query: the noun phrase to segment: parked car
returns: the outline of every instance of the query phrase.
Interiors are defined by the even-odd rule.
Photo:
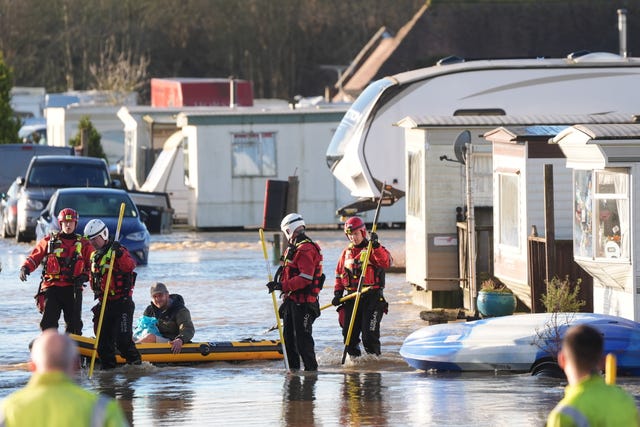
[[[2,193],[0,196],[0,237],[5,238],[14,236],[16,231],[18,194],[20,185],[19,181],[16,179],[10,186],[6,193]]]
[[[56,217],[63,208],[73,208],[79,213],[79,219],[76,232],[82,234],[88,221],[95,218],[100,219],[106,224],[109,230],[109,236],[115,236],[121,203],[125,202],[125,210],[121,227],[119,239],[122,245],[126,247],[139,265],[147,265],[150,240],[149,232],[141,218],[140,212],[126,191],[121,189],[95,188],[65,188],[56,190],[51,197],[46,207],[37,219],[36,232],[36,239],[40,240],[46,235],[61,230]]]
[[[25,177],[21,179],[20,194],[18,198],[16,238],[17,242],[29,241],[35,237],[36,220],[56,189],[71,187],[100,187],[104,188],[119,187],[120,183],[111,179],[106,161],[100,158],[67,156],[34,156],[29,164]]]

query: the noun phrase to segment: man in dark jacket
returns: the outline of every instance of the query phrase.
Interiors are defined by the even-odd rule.
[[[195,333],[195,329],[191,319],[190,311],[185,307],[183,296],[176,294],[170,294],[166,286],[162,283],[158,282],[150,287],[150,292],[152,300],[150,305],[146,308],[143,314],[144,316],[155,317],[157,320],[157,326],[161,336],[149,334],[137,342],[167,342],[171,345],[173,354],[180,353],[183,344],[191,341]]]

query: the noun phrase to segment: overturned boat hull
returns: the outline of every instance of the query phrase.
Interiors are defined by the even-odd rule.
[[[605,354],[612,353],[617,357],[617,370],[619,375],[640,376],[640,323],[614,316],[588,313],[541,313],[539,314],[524,314],[491,318],[474,321],[441,324],[424,327],[407,336],[400,350],[400,354],[411,367],[423,370],[454,371],[503,371],[536,373],[541,369],[553,362],[559,348],[560,341],[569,327],[578,324],[587,324],[597,329],[603,334],[605,346]]]

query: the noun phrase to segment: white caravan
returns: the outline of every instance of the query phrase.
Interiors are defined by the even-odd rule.
[[[334,176],[347,187],[353,197],[359,199],[350,207],[365,210],[375,205],[370,199],[378,197],[381,183],[389,184],[396,199],[401,199],[406,190],[403,130],[393,125],[408,116],[521,115],[595,114],[616,112],[632,114],[640,112],[640,58],[627,58],[609,53],[589,53],[581,56],[569,54],[568,58],[483,60],[450,63],[444,60],[438,65],[394,75],[371,83],[355,101],[342,120],[327,151],[327,162]],[[385,221],[404,221],[405,214],[404,200],[385,210]]]

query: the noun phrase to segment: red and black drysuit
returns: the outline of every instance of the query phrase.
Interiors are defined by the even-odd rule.
[[[296,236],[285,251],[282,260],[283,264],[276,274],[275,280],[281,283],[283,302],[280,307],[279,312],[283,322],[283,330],[289,366],[290,369],[300,369],[300,359],[302,359],[305,371],[316,371],[318,366],[315,355],[315,344],[312,335],[312,325],[316,318],[320,316],[318,296],[324,281],[324,276],[322,272],[322,256],[320,247],[302,232]]]
[[[48,235],[38,242],[21,267],[31,274],[42,263],[43,272],[38,294],[42,294],[44,298],[44,307],[39,307],[43,315],[40,324],[40,329],[57,328],[61,312],[63,314],[67,333],[81,334],[83,325],[81,317],[82,311],[82,294],[83,284],[89,277],[90,258],[93,248],[89,240],[78,234],[67,234],[61,232]]]
[[[388,305],[383,294],[385,269],[389,268],[391,263],[391,257],[387,249],[380,245],[372,249],[362,284],[362,291],[367,287],[371,288],[365,293],[361,294],[356,315],[353,326],[350,342],[346,344],[347,354],[356,357],[361,355],[359,344],[361,335],[364,348],[367,353],[380,355],[380,323],[383,315],[387,310]],[[349,294],[356,292],[358,287],[364,259],[369,242],[365,237],[359,245],[350,244],[343,250],[336,267],[336,276],[334,290],[334,296],[338,298],[342,297],[345,291]],[[344,310],[345,317],[342,326],[342,331],[345,342],[347,337],[351,316],[355,302],[355,297],[344,302],[340,310]]]
[[[135,346],[132,336],[135,305],[132,298],[136,274],[134,270],[137,264],[126,248],[116,243],[115,248],[113,241],[109,241],[103,248],[94,251],[91,257],[91,284],[95,297],[99,302],[92,308],[94,327],[96,331],[104,297],[111,257],[116,253],[107,294],[107,302],[105,307],[98,345],[98,353],[103,369],[112,369],[116,367],[116,349],[128,364],[141,364],[141,357]]]

